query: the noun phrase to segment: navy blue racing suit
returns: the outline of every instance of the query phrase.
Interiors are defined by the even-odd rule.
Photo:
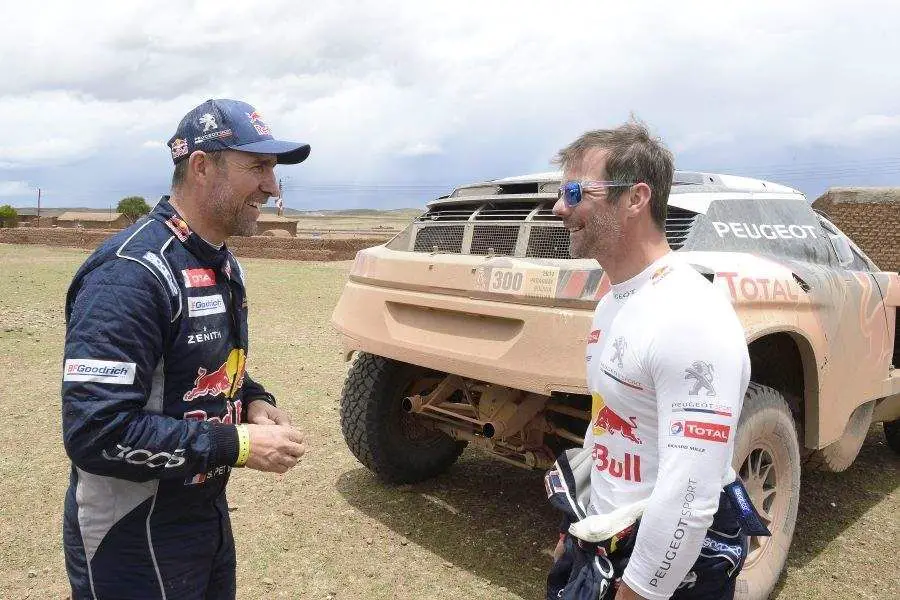
[[[247,402],[258,398],[274,404],[274,398],[250,378],[244,367],[248,348],[247,303],[241,267],[225,246],[218,250],[191,231],[164,196],[149,216],[103,243],[78,270],[67,293],[65,312],[67,324],[62,387],[63,440],[72,465],[64,512],[64,549],[73,600],[118,598],[183,600],[235,598],[235,552],[225,492],[230,470],[237,458],[237,424],[245,419]]]

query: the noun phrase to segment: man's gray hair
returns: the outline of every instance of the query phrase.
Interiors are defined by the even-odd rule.
[[[581,162],[588,150],[601,149],[607,152],[605,179],[625,183],[646,183],[651,190],[650,208],[652,218],[661,231],[665,231],[667,202],[674,174],[674,162],[672,153],[665,147],[659,138],[654,138],[645,124],[634,118],[614,129],[589,130],[560,151],[553,161],[563,169]],[[626,188],[609,188],[609,200],[614,203]]]

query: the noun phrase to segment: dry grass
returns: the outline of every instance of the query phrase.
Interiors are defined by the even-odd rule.
[[[374,216],[302,217],[297,218],[298,229],[333,230],[371,230],[384,229],[400,231],[411,223],[412,219],[406,215],[390,216]]]
[[[470,450],[448,474],[419,486],[384,487],[352,458],[341,438],[337,408],[345,366],[329,318],[346,276],[347,263],[311,263],[245,259],[251,307],[251,367],[254,377],[267,384],[310,437],[310,453],[297,468],[282,478],[249,471],[235,472],[228,490],[239,551],[239,598],[502,598],[540,598],[557,519],[545,502],[540,474],[522,471]],[[80,250],[0,244],[0,381],[5,382],[0,397],[0,599],[63,598],[68,591],[61,546],[61,509],[69,468],[60,440],[59,388],[65,290],[74,271],[87,254]],[[796,538],[778,599],[900,598],[896,582],[900,462],[887,448],[876,425],[855,465],[843,474],[805,475]]]

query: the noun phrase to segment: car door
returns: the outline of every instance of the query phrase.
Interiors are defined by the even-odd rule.
[[[818,215],[820,224],[829,237],[839,277],[843,280],[842,299],[836,299],[836,305],[841,307],[834,336],[830,343],[832,367],[842,372],[841,381],[845,382],[843,387],[856,403],[879,397],[883,381],[887,374],[893,350],[884,299],[884,292],[879,285],[874,265],[851,240],[823,215]]]

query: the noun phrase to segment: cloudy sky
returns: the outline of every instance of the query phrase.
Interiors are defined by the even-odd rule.
[[[329,2],[274,0],[259,2],[163,0],[122,2],[4,1],[0,37],[0,205],[33,206],[40,187],[44,206],[108,206],[133,193],[153,199],[167,190],[172,167],[165,144],[185,112],[209,97],[239,98],[254,104],[278,138],[310,142],[313,154],[303,165],[280,167],[287,206],[300,209],[419,206],[463,182],[546,170],[555,151],[585,130],[618,124],[634,112],[676,152],[676,167],[762,177],[797,187],[813,198],[832,185],[900,185],[900,30],[900,3],[816,0],[729,2],[490,1],[336,0]]]

